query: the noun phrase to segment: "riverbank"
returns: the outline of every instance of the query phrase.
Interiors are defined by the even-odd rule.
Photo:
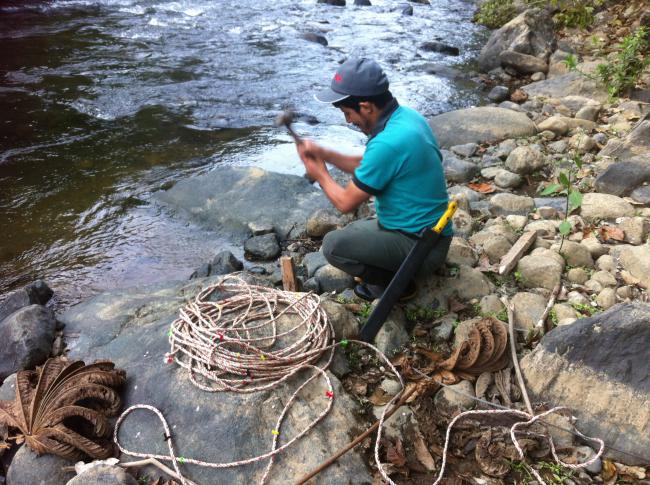
[[[527,479],[526,461],[548,478],[551,473],[580,484],[644,479],[647,469],[624,465],[646,465],[649,393],[647,358],[650,278],[649,205],[650,105],[631,99],[609,99],[604,87],[575,72],[563,72],[563,58],[583,54],[581,44],[561,43],[538,11],[534,29],[524,16],[493,36],[487,44],[504,63],[490,74],[494,105],[453,111],[430,118],[443,149],[445,174],[461,208],[453,219],[456,233],[443,274],[423,277],[416,300],[394,311],[376,342],[412,383],[419,379],[412,367],[430,372],[435,353],[446,355],[477,337],[481,349],[489,345],[472,330],[490,321],[491,329],[509,320],[502,297],[512,306],[512,320],[526,385],[535,403],[567,405],[578,419],[577,430],[606,440],[605,459],[597,459],[584,472],[555,468],[546,442],[528,434],[523,461],[508,438],[508,426],[489,426],[473,421],[452,435],[449,477],[503,483]],[[268,452],[268,434],[279,406],[287,401],[292,390],[272,391],[251,400],[206,393],[189,384],[185,369],[161,362],[169,349],[167,333],[181,305],[221,275],[240,270],[243,263],[231,253],[221,253],[195,271],[192,280],[106,292],[53,317],[30,289],[5,301],[17,301],[0,326],[13,329],[26,312],[38,313],[43,323],[32,331],[48,344],[63,325],[63,342],[54,353],[89,360],[107,357],[126,370],[125,406],[144,401],[163,408],[175,431],[174,438],[181,453],[222,462]],[[292,256],[303,288],[319,293],[338,339],[352,338],[371,308],[351,295],[352,280],[328,265],[317,249],[321,236],[351,221],[330,210],[322,194],[300,177],[274,174],[258,169],[222,168],[180,183],[156,195],[180,219],[212,229],[226,230],[255,262],[244,275],[249,284],[276,287],[282,283],[277,256]],[[418,393],[389,421],[379,455],[385,471],[398,483],[432,482],[439,470],[445,429],[451,417],[463,410],[496,404],[526,410],[511,364],[484,371],[470,379],[459,370],[444,382],[452,386]],[[352,345],[338,352],[330,369],[336,410],[274,467],[273,481],[299,477],[350,439],[340,430],[362,430],[401,389],[395,378],[370,350]],[[582,462],[595,456],[596,447],[573,436],[570,419],[558,415],[534,432],[552,434],[566,463]],[[344,463],[322,475],[318,483],[354,483],[379,477],[371,446],[347,455]],[[18,485],[28,469],[41,476],[60,476],[61,461],[37,461],[22,447],[9,470],[8,485]],[[155,419],[128,423],[127,446],[145,451],[166,450]],[[214,477],[231,482],[258,480],[264,470],[257,466],[217,472],[187,465],[188,476],[208,484]],[[291,417],[290,430],[299,430],[320,413],[324,390],[316,383]],[[536,44],[524,50],[537,55],[512,59],[511,41],[523,37]],[[522,239],[531,239],[508,273],[498,273]],[[12,397],[12,376],[0,388],[1,399]],[[233,187],[252,196],[238,199],[227,191]],[[594,60],[586,57],[581,69],[586,71]],[[354,216],[373,214],[370,205]],[[643,18],[630,11],[628,20]]]

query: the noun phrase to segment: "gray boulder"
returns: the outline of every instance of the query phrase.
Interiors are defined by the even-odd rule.
[[[509,88],[505,86],[494,86],[490,91],[487,96],[489,100],[495,103],[498,103],[505,100],[509,98]]]
[[[450,182],[455,183],[463,183],[468,182],[474,178],[479,171],[479,167],[475,164],[468,161],[462,160],[445,150],[443,150],[443,166],[446,179]]]
[[[627,196],[637,188],[650,181],[650,154],[643,157],[634,157],[628,161],[613,163],[606,168],[595,180],[595,187],[598,192],[620,196]]]
[[[635,201],[642,204],[650,205],[650,185],[645,185],[635,189],[629,196]]]
[[[530,197],[504,193],[493,195],[489,202],[489,208],[491,213],[496,216],[513,214],[520,215],[526,215],[535,208],[534,200]]]
[[[319,209],[309,216],[306,225],[306,234],[310,237],[314,237],[319,238],[336,229],[342,222],[339,214],[329,207],[328,209]]]
[[[203,391],[191,384],[187,371],[174,364],[165,364],[162,359],[169,348],[167,334],[171,322],[177,317],[179,307],[214,279],[182,283],[170,283],[105,293],[71,308],[60,317],[66,324],[71,358],[81,358],[87,361],[109,358],[126,371],[129,379],[123,393],[125,407],[138,403],[146,403],[162,409],[171,427],[178,455],[196,457],[207,461],[226,462],[248,458],[268,452],[278,413],[305,376],[299,376],[271,390],[252,394],[240,393],[212,393]],[[271,472],[269,483],[294,481],[308,469],[313,468],[349,441],[348,435],[339,430],[361,426],[354,417],[356,404],[347,396],[337,378],[329,374],[334,389],[335,403],[329,414],[307,435],[278,456]],[[120,441],[128,449],[152,453],[167,453],[167,445],[161,433],[160,423],[153,414],[140,411],[126,418],[119,434]],[[291,417],[280,430],[282,440],[289,439],[319,415],[327,404],[323,379],[316,379],[302,390],[290,413]],[[187,476],[198,483],[259,483],[267,462],[262,461],[248,466],[217,470],[185,465],[183,469]],[[338,466],[327,470],[319,476],[320,484],[350,484],[371,480],[361,452],[352,452],[343,457]]]
[[[435,116],[429,119],[429,123],[442,148],[446,148],[467,143],[492,143],[509,138],[515,138],[531,136],[537,133],[537,129],[534,123],[524,114],[507,109],[490,107],[479,107],[477,108],[469,108],[452,111]]]
[[[441,42],[435,41],[431,41],[429,42],[425,42],[420,46],[423,50],[432,52],[436,52],[453,56],[457,56],[461,53],[458,48]]]
[[[20,289],[8,293],[0,303],[0,321],[7,317],[16,311],[27,306],[35,304],[44,305],[52,298],[53,292],[46,283],[41,280],[38,280]]]
[[[531,254],[523,257],[517,264],[517,272],[520,279],[520,284],[528,288],[544,288],[551,291],[556,285],[560,283],[565,264],[563,258],[557,253],[546,249],[538,248]]]
[[[467,158],[471,157],[475,154],[479,147],[476,143],[467,143],[467,144],[452,146],[450,149],[453,153],[462,157]]]
[[[616,157],[620,160],[625,160],[636,156],[645,155],[647,158],[650,147],[650,119],[646,119],[637,124],[633,129],[623,140],[611,139],[599,154],[602,156]]]
[[[322,292],[341,291],[354,285],[354,281],[353,277],[339,269],[329,264],[326,264],[318,269],[315,274],[316,279]]]
[[[619,246],[609,251],[613,256],[618,259],[622,267],[630,273],[633,277],[638,279],[641,285],[646,289],[650,289],[650,245],[645,244],[640,246],[633,246],[629,245]]]
[[[210,275],[223,275],[239,271],[243,269],[243,263],[239,260],[229,251],[222,251],[216,255],[211,263],[211,268]]]
[[[102,465],[98,465],[80,474],[65,484],[68,485],[87,485],[91,484],[96,485],[138,485],[138,481],[133,476],[129,474],[122,468],[118,466]]]
[[[277,240],[277,236],[272,233],[259,236],[255,236],[247,240],[244,245],[245,252],[252,258],[262,260],[272,260],[280,254],[281,250]]]
[[[511,50],[504,50],[499,56],[502,67],[511,68],[522,74],[533,74],[539,72],[546,73],[548,70],[548,64],[546,60],[533,56]]]
[[[553,21],[547,11],[540,9],[528,9],[497,30],[492,33],[488,41],[481,51],[478,61],[480,70],[484,72],[500,67],[501,63],[500,54],[504,51],[509,50],[537,57],[547,61],[550,55],[555,49],[556,42]]]
[[[310,184],[304,177],[275,173],[252,167],[244,168],[220,167],[208,173],[180,181],[169,190],[155,193],[155,198],[173,209],[191,218],[211,230],[220,231],[244,239],[251,233],[248,226],[249,222],[270,223],[281,240],[304,234],[307,217],[318,209],[330,207],[329,202],[321,191]]]
[[[30,305],[19,310],[0,322],[0,341],[2,345],[0,349],[0,381],[19,370],[31,369],[43,363],[50,355],[56,324],[56,320],[52,311],[48,308],[38,305]]]
[[[64,471],[62,467],[68,467],[74,464],[57,456],[49,454],[38,456],[24,444],[16,453],[12,460],[7,472],[6,481],[7,485],[63,485],[69,480],[74,477],[74,472]]]
[[[302,263],[306,270],[309,278],[313,276],[319,268],[328,264],[328,263],[324,255],[320,250],[316,252],[309,253],[304,256]]]
[[[357,6],[371,6],[371,4],[370,0],[354,0],[354,5]]]
[[[311,32],[301,34],[301,38],[310,42],[317,43],[323,46],[327,46],[328,44],[326,37],[321,34],[319,34]]]
[[[630,217],[634,215],[634,210],[633,206],[623,199],[614,195],[597,193],[588,193],[584,194],[582,204],[580,210],[580,214],[585,221],[600,220],[614,220],[619,217]]]
[[[543,313],[547,304],[548,299],[538,294],[525,292],[520,292],[515,295],[512,300],[514,323],[515,327],[526,334],[531,330],[533,330]]]
[[[346,4],[346,0],[317,0],[318,5],[319,4],[325,4],[335,6],[344,7]]]
[[[538,150],[530,146],[521,146],[514,149],[508,156],[505,163],[506,168],[512,172],[522,175],[532,173],[542,168],[547,164],[543,154]]]
[[[559,327],[545,335],[536,349],[521,360],[521,368],[531,398],[557,405],[568,406],[577,420],[577,427],[584,434],[601,438],[611,446],[605,449],[606,457],[632,465],[650,463],[650,415],[647,404],[650,400],[650,361],[647,357],[647,350],[650,345],[650,304],[637,302],[618,305],[593,317],[579,320],[570,325]],[[618,450],[632,455],[621,454]]]
[[[391,357],[397,350],[409,342],[409,336],[406,330],[406,319],[403,310],[396,306],[391,312],[380,330],[375,337],[374,345],[384,354]]]
[[[577,95],[591,98],[600,102],[606,102],[608,97],[607,93],[603,87],[598,82],[580,74],[575,72],[571,72],[526,85],[521,88],[530,98],[536,96],[548,98],[561,98],[570,95]]]

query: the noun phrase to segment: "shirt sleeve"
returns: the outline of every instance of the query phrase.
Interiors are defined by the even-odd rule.
[[[353,176],[353,181],[356,186],[363,191],[372,195],[376,195],[380,194],[396,174],[398,166],[395,152],[391,147],[384,143],[375,140],[368,144],[360,164],[356,169]]]

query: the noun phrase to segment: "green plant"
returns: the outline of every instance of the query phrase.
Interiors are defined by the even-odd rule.
[[[514,277],[517,283],[520,284],[524,284],[524,278],[521,272],[519,271],[515,271],[514,273]]]
[[[560,10],[554,17],[556,24],[563,27],[577,27],[581,29],[585,29],[594,23],[594,15],[595,9],[603,4],[605,0],[567,0],[563,1],[551,0],[551,4],[560,8]]]
[[[556,310],[554,308],[550,310],[549,315],[550,318],[554,326],[557,326],[559,322]]]
[[[573,476],[574,472],[571,470],[557,463],[549,462],[542,462],[544,461],[538,463],[538,469],[550,485],[563,485],[566,480],[570,480]]]
[[[405,313],[407,320],[414,322],[417,321],[430,321],[441,317],[446,314],[446,311],[442,309],[434,309],[415,305],[411,305],[407,307]]]
[[[498,28],[502,26],[516,16],[516,10],[512,0],[488,0],[483,3],[480,6],[474,17],[474,21],[491,29]]]
[[[609,62],[598,64],[595,75],[579,70],[577,58],[571,54],[564,62],[569,70],[578,72],[588,78],[602,82],[606,88],[611,100],[626,93],[635,86],[643,73],[650,64],[650,58],[647,54],[650,43],[647,32],[644,27],[640,27],[634,32],[623,38],[621,43],[617,46],[619,50]]]
[[[367,302],[366,302],[361,305],[361,307],[359,313],[359,317],[365,322],[369,317],[372,312],[372,308],[371,303]]]
[[[591,316],[597,313],[598,313],[598,309],[588,304],[577,303],[573,303],[572,306],[575,310],[583,316]]]

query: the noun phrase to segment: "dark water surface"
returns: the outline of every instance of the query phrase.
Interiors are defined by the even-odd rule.
[[[388,71],[392,90],[401,102],[429,114],[478,103],[477,88],[425,73],[426,63],[461,64],[475,56],[485,34],[469,22],[474,8],[471,0],[432,0],[432,6],[413,4],[414,17],[389,11],[401,2],[373,0],[372,8],[318,6],[314,0],[260,2],[247,0],[143,0],[0,2],[0,295],[41,276],[55,289],[59,304],[66,305],[105,289],[189,276],[190,270],[230,245],[218,235],[172,217],[150,199],[152,193],[190,175],[207,171],[220,164],[255,165],[286,173],[303,173],[288,135],[272,126],[278,110],[291,105],[305,116],[296,129],[327,144],[350,149],[361,147],[364,137],[346,126],[339,112],[313,100],[313,91],[327,84],[338,62],[353,54],[376,58]],[[438,39],[461,48],[461,57],[451,57],[418,50],[420,43]],[[300,38],[307,31],[327,36],[328,48]]]

